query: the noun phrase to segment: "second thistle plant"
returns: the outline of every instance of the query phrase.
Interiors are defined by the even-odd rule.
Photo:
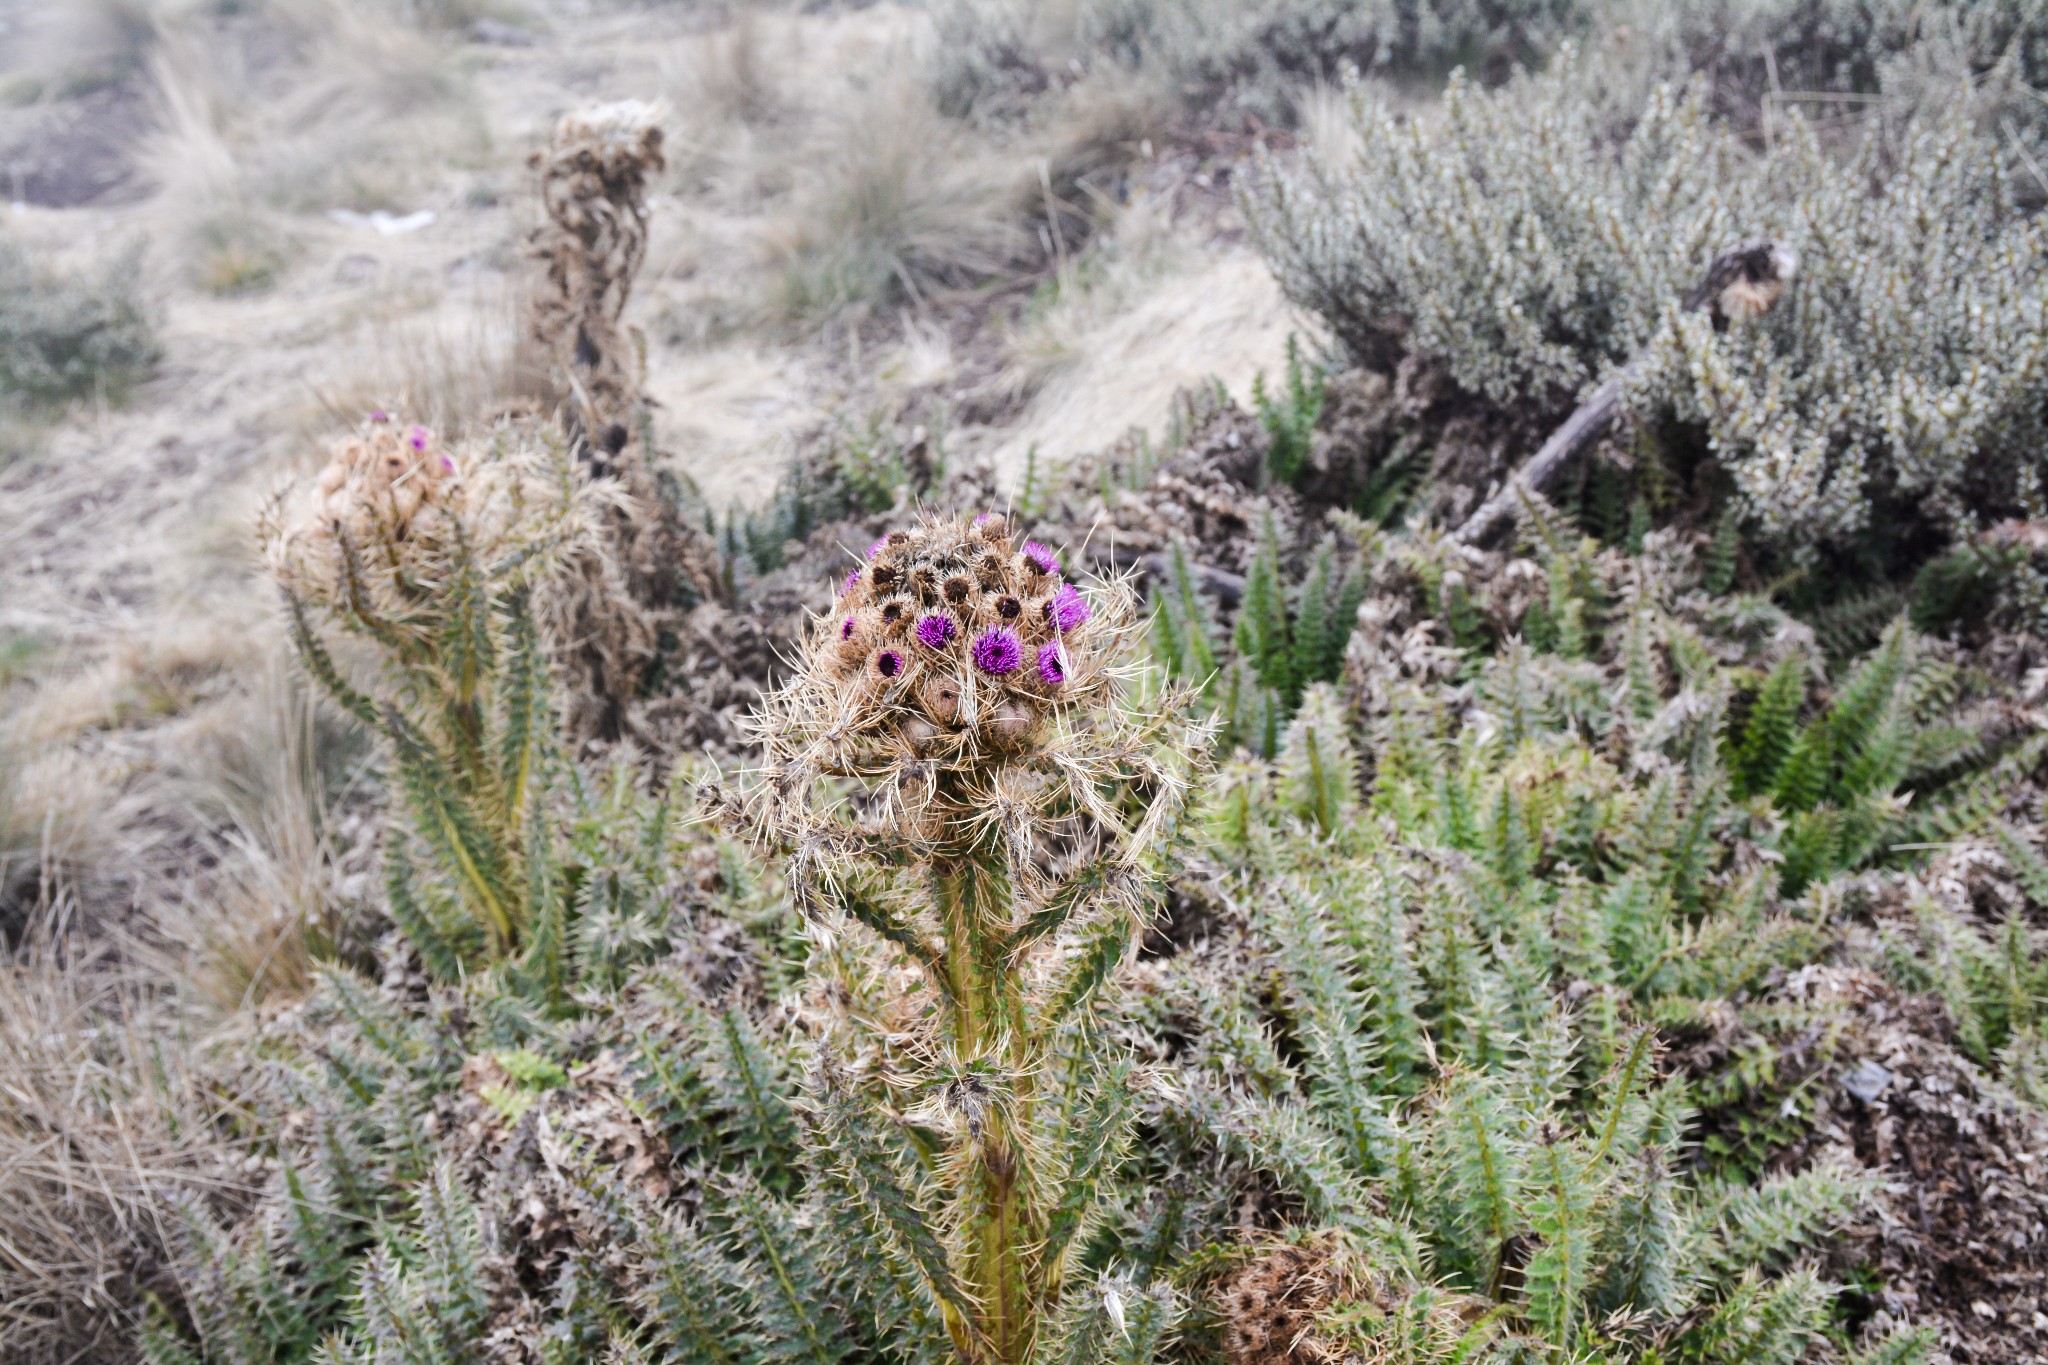
[[[868,1222],[939,1349],[976,1363],[1063,1358],[1103,1335],[1105,1321],[1170,1320],[1168,1292],[1110,1279],[1083,1292],[1073,1285],[1104,1185],[1129,1141],[1136,1105],[1130,1066],[1107,1050],[1090,1008],[1134,945],[1208,735],[1181,726],[1178,694],[1146,709],[1132,703],[1119,662],[1140,629],[1122,585],[1087,594],[1065,579],[1051,550],[1017,538],[1001,516],[971,522],[931,520],[876,542],[814,634],[798,673],[756,720],[767,763],[746,800],[715,796],[758,842],[785,850],[795,904],[822,933],[863,925],[871,963],[909,964],[922,982],[907,1005],[895,1000],[880,1045],[828,1058],[813,1089],[823,1161]]]

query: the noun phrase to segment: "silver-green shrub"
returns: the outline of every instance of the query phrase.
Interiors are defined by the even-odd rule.
[[[1545,74],[1490,93],[1454,77],[1438,117],[1401,119],[1370,85],[1351,85],[1356,150],[1344,160],[1308,156],[1294,169],[1271,168],[1246,201],[1255,233],[1291,299],[1318,314],[1358,364],[1390,374],[1406,360],[1439,367],[1473,402],[1561,418],[1572,399],[1643,353],[1627,401],[1643,429],[1673,419],[1691,427],[1734,481],[1750,531],[1796,559],[1864,532],[1880,508],[1953,537],[2040,507],[2039,460],[2048,378],[2043,227],[2021,211],[2001,147],[1956,115],[1870,122],[1858,146],[1840,156],[1797,122],[1760,155],[1710,118],[1703,87],[1656,89],[1640,112],[1621,117],[1600,96],[1601,67],[1569,52]],[[1679,306],[1718,251],[1752,237],[1773,237],[1798,253],[1800,269],[1785,303],[1753,324],[1718,330],[1710,315]]]
[[[160,356],[153,319],[138,293],[136,262],[131,256],[96,274],[63,275],[42,268],[11,244],[0,241],[0,407],[47,407],[83,397],[118,398],[152,369]]]
[[[1348,83],[1356,156],[1339,162],[1309,154],[1293,169],[1272,167],[1245,203],[1254,232],[1290,299],[1320,315],[1355,362],[1388,372],[1408,354],[1440,362],[1460,388],[1491,402],[1570,397],[1642,345],[1657,327],[1661,303],[1682,290],[1701,264],[1737,232],[1741,155],[1734,141],[1712,127],[1699,95],[1659,89],[1630,131],[1585,92],[1591,64],[1570,55],[1546,74],[1489,94],[1461,75],[1452,76],[1438,118],[1402,116],[1378,86]]]
[[[1765,100],[1841,112],[1839,97],[1882,90],[1889,94],[1927,94],[1926,77],[1964,78],[2001,96],[2009,86],[2037,87],[2048,80],[2048,10],[2036,0],[1689,0],[1681,5],[1658,0],[1606,0],[1599,8],[1606,27],[1626,30],[1627,40],[1657,69],[1702,73],[1713,81],[1716,108],[1744,119],[1757,117]]]
[[[1234,104],[1269,120],[1291,118],[1292,85],[1336,77],[1345,67],[1396,74],[1441,73],[1461,63],[1497,67],[1534,60],[1584,24],[1585,0],[1085,0],[1045,5],[1031,0],[957,0],[940,13],[941,55],[933,77],[941,107],[957,114],[1015,111],[1019,96],[1037,93],[1074,71],[1105,63],[1155,74],[1173,97],[1202,106]]]
[[[1833,160],[1806,134],[1755,172],[1759,189],[1778,188],[1772,231],[1791,241],[1802,257],[1801,277],[1782,308],[1760,325],[1717,335],[1702,314],[1664,316],[1632,399],[1640,413],[1667,412],[1705,427],[1712,447],[1733,476],[1749,520],[1768,538],[1791,545],[1842,539],[1866,529],[1880,507],[1913,505],[1950,536],[1963,538],[2001,516],[2042,514],[2043,401],[2048,401],[2048,232],[2038,218],[2021,213],[1996,148],[1956,117],[1911,124],[1895,137],[1872,133],[1852,158]]]

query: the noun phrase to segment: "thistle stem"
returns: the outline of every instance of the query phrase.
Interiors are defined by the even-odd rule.
[[[1006,1103],[993,1104],[975,1120],[969,1258],[964,1277],[981,1310],[981,1335],[990,1365],[1017,1365],[1029,1352],[1032,1325],[1030,1271],[1026,1253],[1036,1219],[1026,1200],[1017,1128],[1029,1126],[1028,1036],[1023,1012],[1022,983],[1005,950],[1012,911],[1011,889],[998,850],[982,846],[934,866],[934,901],[946,934],[945,964],[952,987],[949,1023],[956,1054],[963,1062],[988,1061],[1001,1068],[1011,1089]]]

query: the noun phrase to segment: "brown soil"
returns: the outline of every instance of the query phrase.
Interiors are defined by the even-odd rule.
[[[1842,1158],[1884,1178],[1884,1189],[1868,1216],[1841,1236],[1828,1252],[1831,1273],[1846,1283],[1872,1285],[1844,1305],[1870,1314],[1860,1329],[1874,1340],[1899,1323],[1929,1326],[1955,1363],[2048,1360],[2048,1114],[2013,1097],[1959,1051],[1949,1015],[1936,997],[1903,995],[1866,970],[1817,967],[1799,975],[1787,988],[1793,999],[1846,1005],[1849,1020],[1820,1096],[1811,1134],[1785,1156],[1790,1164]]]

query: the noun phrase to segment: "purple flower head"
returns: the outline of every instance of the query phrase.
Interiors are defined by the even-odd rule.
[[[1063,647],[1057,640],[1043,645],[1038,652],[1038,670],[1040,679],[1046,683],[1056,685],[1063,683],[1068,677]]]
[[[870,561],[883,550],[890,543],[886,535],[872,544],[868,549],[864,558]]]
[[[841,596],[854,592],[859,583],[861,569],[855,568],[849,572],[841,588]]]
[[[444,454],[441,457],[441,464],[444,471],[454,473],[455,466],[452,458]]]
[[[972,524],[975,526],[981,526],[994,518],[997,514],[991,511],[985,511],[975,517]]]
[[[1056,559],[1050,549],[1035,541],[1026,541],[1022,549],[1022,555],[1028,565],[1042,573],[1049,574],[1057,573],[1059,567]]]
[[[415,425],[410,428],[408,436],[408,443],[417,451],[424,451],[429,435],[428,429],[422,426]]]
[[[374,424],[380,424],[389,421],[389,414],[381,408],[375,408],[369,414],[369,421]]]
[[[1006,628],[996,627],[986,631],[973,643],[972,656],[977,667],[986,674],[1003,675],[1015,671],[1022,661],[1023,647],[1017,635]]]
[[[1045,605],[1044,613],[1056,631],[1063,632],[1073,629],[1088,620],[1092,614],[1092,608],[1084,596],[1071,584],[1063,584]]]
[[[840,637],[843,641],[852,639],[855,633],[857,624],[854,616],[850,615],[844,618],[840,631]]]
[[[875,665],[877,671],[883,678],[893,678],[902,671],[904,664],[903,656],[895,650],[883,650],[876,656]]]
[[[955,636],[957,629],[953,621],[944,615],[930,614],[920,619],[915,628],[916,635],[920,642],[930,649],[936,650],[944,648]]]

